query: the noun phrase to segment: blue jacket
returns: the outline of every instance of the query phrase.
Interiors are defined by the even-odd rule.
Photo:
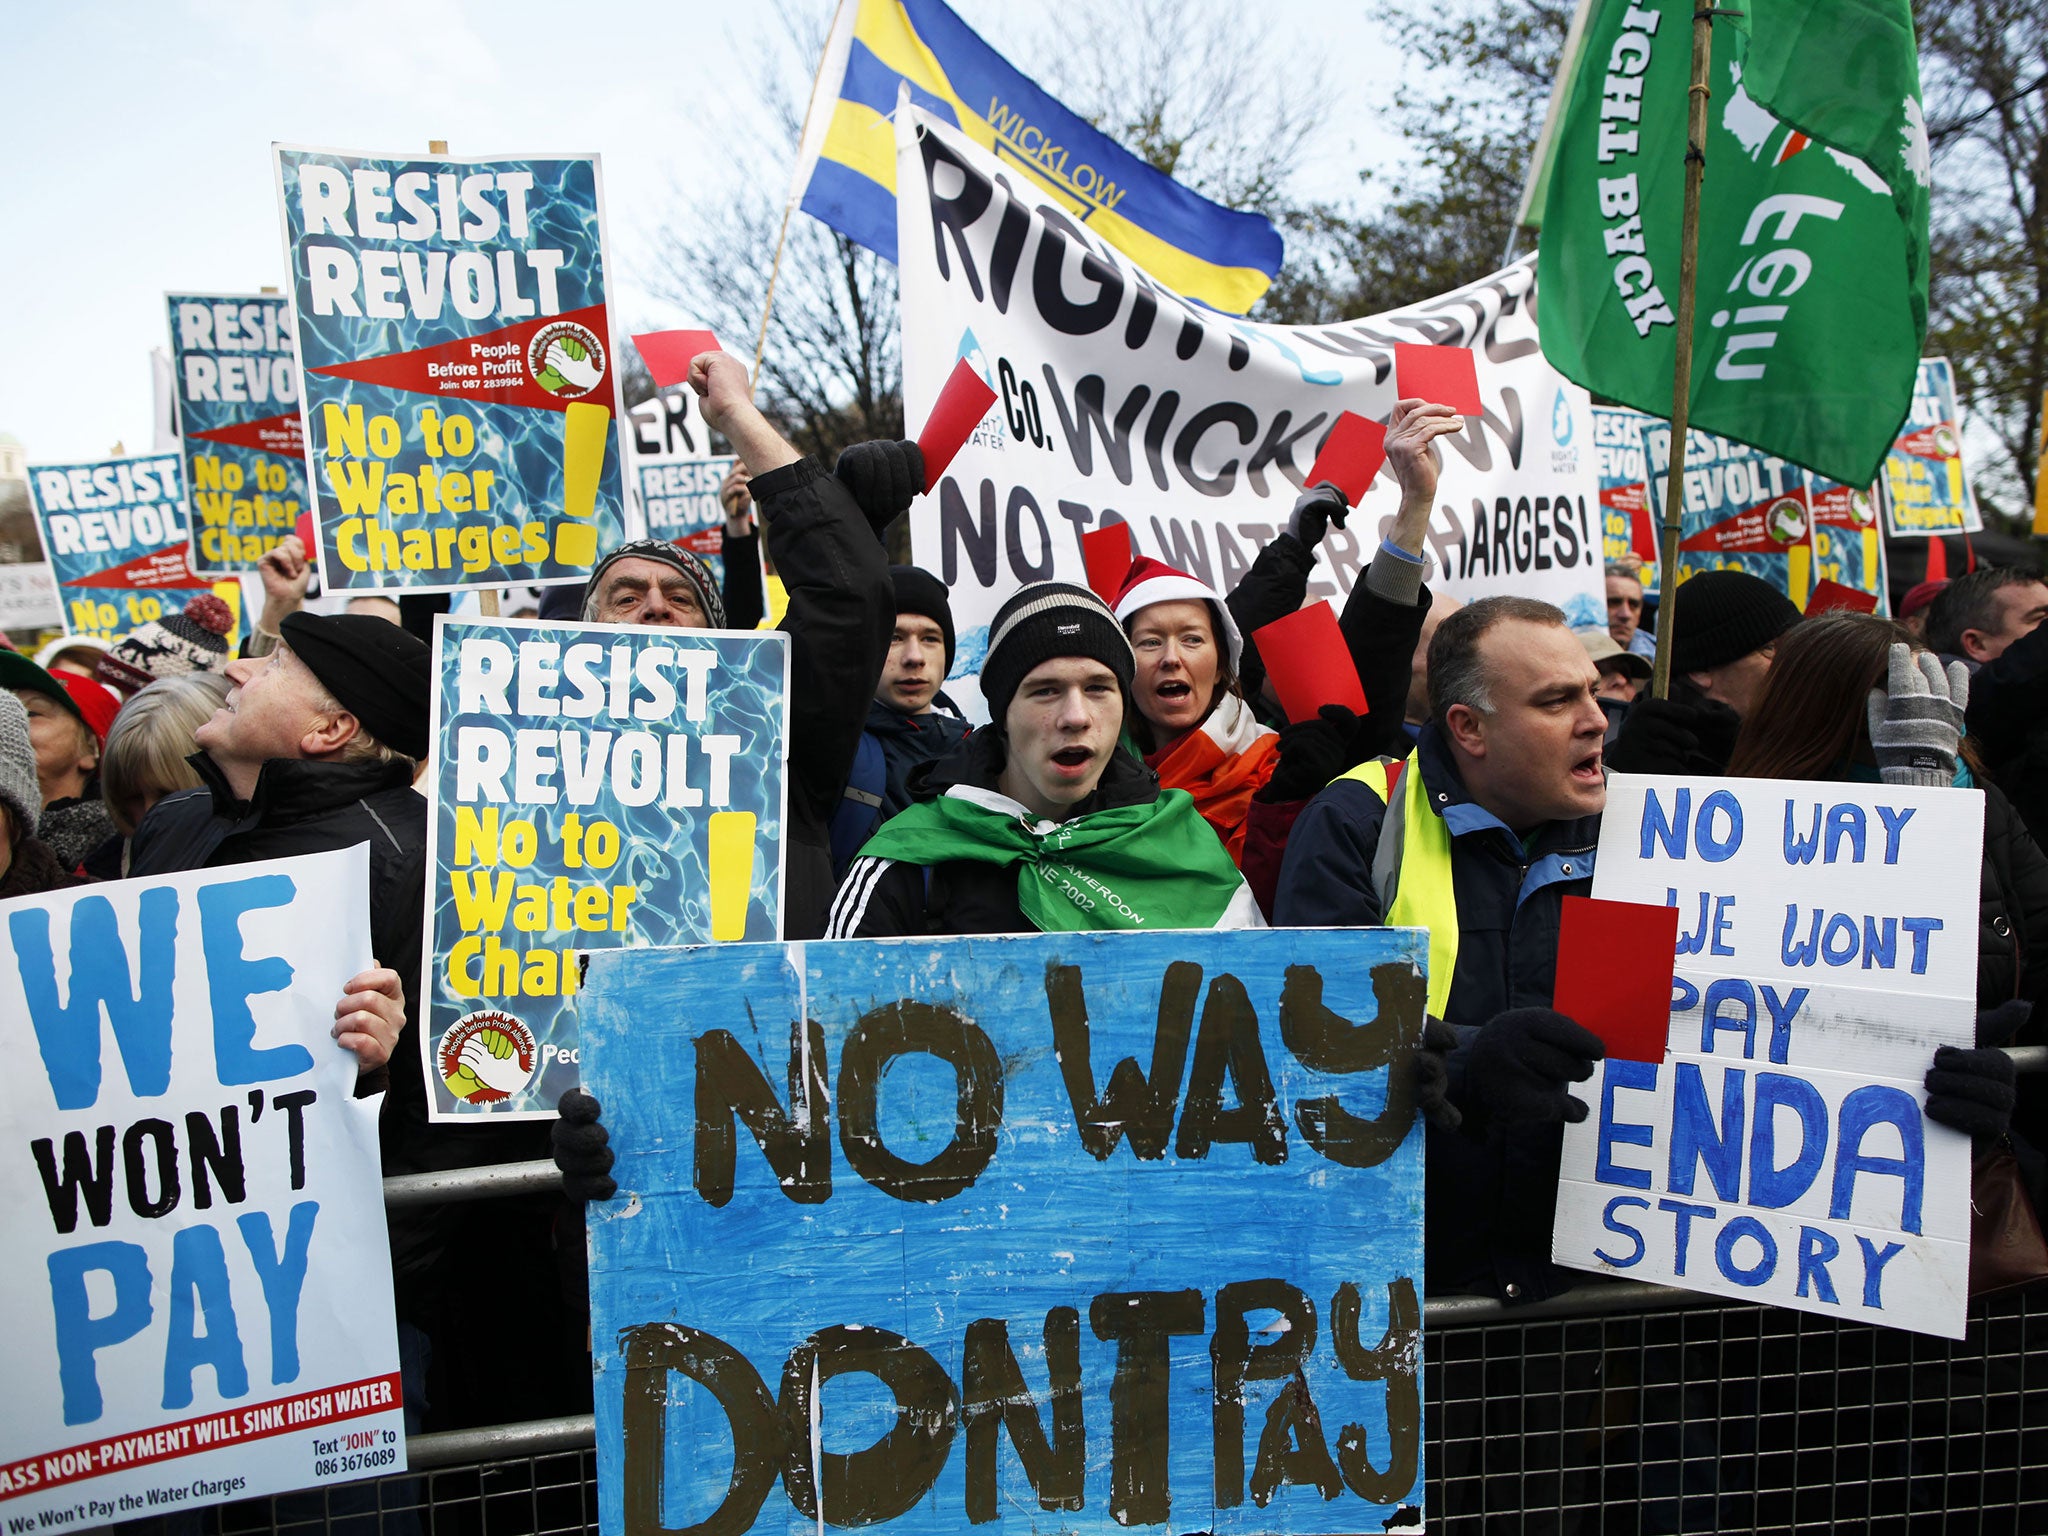
[[[1432,724],[1421,731],[1417,749],[1424,787],[1452,833],[1452,878],[1459,916],[1458,958],[1445,1013],[1464,1044],[1494,1016],[1509,1009],[1552,1004],[1563,897],[1589,894],[1600,818],[1546,823],[1524,840],[1470,799],[1447,746]],[[1477,1292],[1521,1302],[1552,1295],[1584,1278],[1548,1263],[1562,1132],[1559,1126],[1493,1128],[1481,1135],[1428,1130],[1425,1270],[1430,1293]],[[1386,807],[1365,783],[1339,779],[1310,802],[1291,834],[1277,892],[1275,926],[1367,926],[1384,921],[1371,874]],[[1463,1048],[1449,1058],[1452,1096],[1462,1098]]]

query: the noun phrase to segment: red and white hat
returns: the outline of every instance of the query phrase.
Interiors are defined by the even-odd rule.
[[[1209,602],[1218,634],[1225,646],[1233,674],[1239,669],[1244,642],[1226,603],[1214,589],[1194,576],[1149,557],[1140,556],[1133,560],[1113,606],[1116,619],[1127,627],[1141,609],[1162,602],[1197,600]]]

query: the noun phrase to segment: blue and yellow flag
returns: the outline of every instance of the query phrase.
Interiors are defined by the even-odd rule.
[[[1283,262],[1283,239],[1267,218],[1221,207],[1178,184],[1101,133],[1010,65],[939,0],[842,0],[810,109],[796,178],[803,208],[834,229],[892,260],[896,259],[895,142],[890,120],[902,84],[918,106],[951,123],[1007,163],[1025,172],[1073,215],[1168,287],[1225,312],[1244,314],[1266,290]]]

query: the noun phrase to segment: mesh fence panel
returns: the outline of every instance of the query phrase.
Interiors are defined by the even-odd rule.
[[[1700,1306],[1432,1327],[1425,1338],[1428,1528],[1446,1533],[1975,1532],[2036,1536],[2048,1531],[2048,1290],[1980,1302],[1960,1343],[1772,1308]],[[221,1533],[331,1532],[338,1536],[543,1536],[596,1529],[595,1451],[579,1449],[518,1455],[232,1506],[220,1512]]]

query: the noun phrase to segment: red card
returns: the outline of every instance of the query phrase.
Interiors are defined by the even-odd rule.
[[[1469,417],[1483,413],[1474,356],[1468,348],[1397,343],[1395,349],[1397,392],[1401,398],[1419,398],[1432,403],[1446,405]]]
[[[1347,410],[1340,415],[1322,449],[1311,466],[1305,484],[1308,489],[1325,480],[1337,485],[1351,506],[1357,507],[1385,459],[1383,426]]]
[[[1806,603],[1805,613],[1809,616],[1832,610],[1843,610],[1861,613],[1874,613],[1878,600],[1876,595],[1825,578],[1816,584]]]
[[[692,359],[702,353],[722,350],[713,332],[700,329],[685,329],[633,336],[632,341],[647,366],[657,388],[668,388],[686,381]]]
[[[310,513],[304,513],[298,518],[293,532],[300,538],[307,559],[317,561],[317,546],[313,519]]]
[[[1112,607],[1133,561],[1132,540],[1127,524],[1119,522],[1082,534],[1081,540],[1087,583],[1091,591]]]
[[[1664,1061],[1668,1041],[1679,912],[1677,907],[1566,896],[1563,901],[1553,1006],[1604,1040],[1608,1057],[1656,1063]]]
[[[1325,599],[1257,629],[1251,637],[1290,722],[1313,719],[1323,704],[1339,704],[1362,716],[1368,712],[1366,697],[1333,608]]]
[[[958,361],[917,440],[926,466],[926,492],[935,488],[941,476],[997,398],[995,392],[964,357]]]

